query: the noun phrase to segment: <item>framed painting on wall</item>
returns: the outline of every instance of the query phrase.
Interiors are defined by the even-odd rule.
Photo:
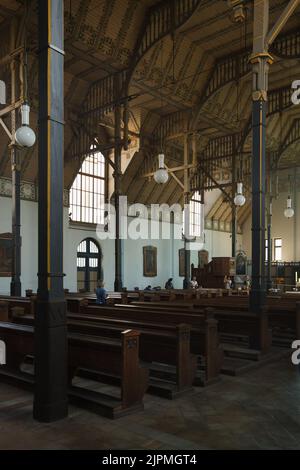
[[[243,251],[241,251],[237,253],[236,258],[236,274],[239,275],[246,275],[246,267],[247,257],[245,252]]]
[[[198,251],[198,268],[199,268],[203,269],[206,264],[207,266],[208,262],[209,254],[207,250],[202,250]]]
[[[147,246],[143,247],[143,276],[146,277],[156,277],[157,275],[157,248],[153,246]]]
[[[180,277],[184,277],[185,275],[185,252],[184,248],[180,248],[182,249],[179,249],[179,275]]]
[[[5,234],[0,234],[0,277],[10,277],[12,273],[11,274],[12,262],[12,234],[8,233],[3,233]]]

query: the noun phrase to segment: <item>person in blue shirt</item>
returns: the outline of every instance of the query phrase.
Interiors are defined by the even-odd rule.
[[[104,282],[100,281],[96,289],[96,298],[97,296],[96,304],[101,305],[106,304],[107,294],[107,292],[104,287]]]

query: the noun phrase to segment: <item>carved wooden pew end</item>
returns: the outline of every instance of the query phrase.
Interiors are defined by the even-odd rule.
[[[1,301],[0,304],[0,321],[4,321],[5,322],[9,321],[9,307],[8,302],[4,301]]]

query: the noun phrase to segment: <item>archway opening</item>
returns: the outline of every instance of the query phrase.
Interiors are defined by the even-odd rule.
[[[97,282],[103,278],[102,267],[102,254],[101,249],[97,242],[91,238],[87,238],[80,243],[77,249],[77,288],[79,292],[94,292],[97,286]]]

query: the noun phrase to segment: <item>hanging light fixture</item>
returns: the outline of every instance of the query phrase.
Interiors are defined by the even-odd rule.
[[[287,201],[287,207],[284,212],[284,216],[289,219],[290,217],[291,219],[294,215],[294,209],[292,207],[292,201],[290,196],[288,196]]]
[[[245,204],[246,200],[245,196],[243,194],[243,184],[241,183],[237,183],[237,192],[234,199],[234,204],[237,206],[242,206]]]
[[[159,165],[159,169],[154,173],[154,178],[155,182],[159,184],[166,184],[169,178],[168,172],[165,167],[164,161],[165,157],[163,150],[163,133],[161,128],[160,141],[161,150],[158,156]],[[161,73],[163,77],[163,43],[162,41],[161,52]],[[163,110],[163,102],[162,89],[160,89],[161,110]]]
[[[15,134],[15,139],[18,145],[29,148],[30,147],[31,147],[35,144],[36,138],[34,131],[30,128],[29,123],[29,119],[30,107],[28,103],[24,103],[21,107],[21,118],[22,124],[20,128],[18,128]]]
[[[154,178],[155,182],[159,184],[166,184],[169,178],[168,172],[165,168],[164,161],[164,157],[165,157],[163,153],[160,153],[158,156],[159,164],[159,168],[154,174]]]

